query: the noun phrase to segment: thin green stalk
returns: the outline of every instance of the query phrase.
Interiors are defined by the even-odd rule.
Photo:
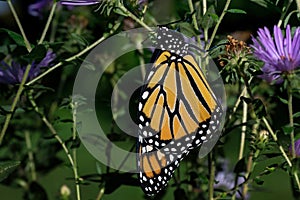
[[[231,119],[233,115],[236,111],[241,101],[241,97],[244,96],[247,91],[246,87],[245,86],[237,99],[232,111],[232,114],[231,112],[228,118],[230,120]]]
[[[290,6],[293,1],[294,0],[289,0],[287,6],[283,8],[282,13],[278,22],[277,26],[280,27],[287,13]]]
[[[35,165],[33,152],[31,140],[29,131],[28,130],[24,130],[26,131],[24,132],[26,145],[28,152],[28,165],[30,170],[31,176],[31,181],[36,181],[37,179],[36,170]]]
[[[118,8],[122,10],[123,12],[127,14],[127,16],[131,18],[138,23],[143,27],[147,29],[149,31],[153,31],[149,26],[142,21],[132,13],[122,4],[120,4]]]
[[[288,96],[288,106],[289,120],[289,124],[292,129],[290,135],[292,153],[292,157],[293,159],[296,158],[295,147],[295,142],[294,133],[293,126],[294,128],[293,115],[293,108],[292,101],[293,97],[292,96],[292,92],[290,88],[290,86],[288,86],[288,92],[287,90]]]
[[[30,91],[28,95],[29,100],[35,111],[35,112],[39,114],[42,120],[48,128],[55,139],[59,142],[63,149],[71,165],[73,171],[76,187],[77,200],[79,200],[81,199],[80,194],[80,190],[77,190],[77,185],[78,177],[77,169],[75,166],[75,164],[70,152],[64,142],[57,133],[53,126],[48,120],[44,114],[40,111],[36,103],[33,98],[32,93],[32,91]]]
[[[193,14],[192,17],[192,22],[195,29],[196,30],[199,32],[199,28],[196,16],[196,14]],[[192,13],[195,11],[192,0],[188,0],[188,3],[191,14]],[[197,39],[197,43],[198,41],[199,46],[201,46],[201,39],[199,35],[197,35],[196,37]],[[203,48],[204,50],[204,47]]]
[[[196,30],[200,30],[199,29],[197,21],[196,16],[194,13],[192,16],[192,21],[193,25]],[[192,0],[188,0],[188,2],[189,8],[191,13],[193,13],[195,9],[194,8]]]
[[[298,12],[300,12],[300,0],[296,0],[296,1]]]
[[[213,151],[211,151],[208,155],[209,174],[209,179],[208,198],[209,200],[213,200],[214,198],[214,190],[215,176],[215,172],[216,168],[215,163],[213,156]]]
[[[27,65],[16,95],[10,109],[8,115],[7,113],[6,118],[0,134],[0,145],[2,144],[3,140],[4,137],[9,124],[12,117],[12,115],[15,109],[20,97],[22,92],[30,70],[31,69],[31,65]],[[25,33],[18,16],[11,1],[12,0],[7,0],[9,6],[11,10],[15,20],[19,28],[21,33],[24,40],[25,45],[29,53],[32,49],[31,46],[27,38]]]
[[[271,127],[265,117],[262,118],[262,119],[264,122],[268,130],[273,138],[274,141],[278,144],[279,148],[280,151],[287,162],[290,168],[291,166],[292,168],[292,164],[290,160],[284,150],[282,146],[278,143],[278,139],[276,135],[273,131]],[[297,172],[294,172],[293,175],[295,179],[299,192],[300,190],[300,183],[299,178]]]
[[[22,93],[27,78],[31,67],[31,65],[28,65],[26,68],[21,82],[15,97],[8,114],[7,113],[6,118],[0,134],[0,145],[2,144],[5,134],[11,119],[14,111]]]
[[[203,15],[206,13],[207,9],[207,0],[203,0],[202,2],[203,10]]]
[[[208,44],[208,27],[204,27],[203,33],[204,37],[205,44]],[[203,16],[206,14],[207,10],[207,1],[205,0],[202,1],[203,11]]]
[[[255,155],[258,153],[251,150],[249,154],[248,160],[247,163],[246,171],[245,176],[247,181],[248,179],[249,180],[250,175],[252,172],[254,168],[253,159],[255,159]],[[252,130],[252,134],[256,135],[257,137],[258,133],[259,135],[258,130],[260,122],[260,120],[256,120],[256,123],[253,125]],[[242,192],[243,199],[244,198],[246,198],[249,188],[249,184],[248,181],[243,185]],[[258,149],[257,151],[259,151]]]
[[[246,102],[243,102],[243,109],[242,124],[244,124],[241,129],[241,132],[240,147],[238,160],[241,160],[243,158],[245,142],[246,134],[247,125],[246,127],[245,123],[247,122],[248,106]],[[247,97],[247,91],[245,94],[245,97]]]
[[[96,41],[92,44],[90,45],[80,52],[76,54],[75,55],[68,58],[63,62],[60,62],[55,65],[54,66],[50,68],[46,71],[35,78],[27,83],[26,82],[26,86],[28,86],[34,83],[42,78],[54,70],[61,66],[66,62],[68,62],[72,61],[76,59],[82,55],[86,53],[95,47],[107,38],[116,31],[120,24],[116,24],[111,31],[110,34],[108,34],[102,37]]]
[[[31,46],[27,38],[22,25],[17,14],[11,1],[12,0],[7,0],[7,2],[13,15],[16,22],[20,30],[22,36],[24,40],[25,45],[29,53],[32,49]]]
[[[142,55],[144,54],[144,53],[143,49],[138,49],[138,50],[140,53],[139,57],[139,61],[141,68],[140,66],[141,72],[141,76],[144,77],[146,76],[146,72],[145,61]]]
[[[76,184],[76,191],[77,199],[80,199],[80,186],[77,182],[79,179],[80,178],[78,174],[77,156],[77,148],[73,148],[72,151],[74,164],[73,168]],[[78,103],[76,102],[72,102],[72,111],[73,121],[73,125],[72,130],[73,128],[72,135],[72,139],[74,143],[77,139],[76,128],[77,120],[77,109]]]
[[[54,42],[55,40],[55,38],[56,34],[59,21],[60,11],[61,11],[61,7],[58,7],[55,12],[54,17],[52,21],[52,23],[50,31],[49,42]]]
[[[221,22],[223,19],[228,9],[231,2],[231,0],[227,0],[223,10],[216,25],[215,26],[214,30],[213,31],[209,42],[207,46],[206,45],[206,50],[209,50],[211,46],[213,41],[218,29],[220,24],[221,24]]]
[[[298,187],[298,193],[300,190],[300,184],[299,177],[297,171],[294,171],[293,174],[294,177],[297,185]]]
[[[270,125],[265,117],[262,117],[262,119],[264,123],[266,126],[266,127],[271,135],[274,141],[278,144],[279,148],[280,151],[287,162],[290,168],[291,166],[292,168],[292,164],[290,160],[284,150],[282,146],[278,143],[278,139],[277,136],[272,129]]]
[[[41,44],[44,40],[48,30],[52,21],[57,5],[57,3],[58,2],[54,1],[52,7],[47,21],[44,29],[40,39],[38,43],[39,44]]]
[[[101,200],[104,194],[105,190],[104,186],[103,188],[102,186],[101,189],[100,189],[98,194],[96,198],[96,200]]]
[[[74,163],[73,168],[76,184],[76,191],[77,199],[80,199],[80,187],[79,183],[77,183],[80,177],[79,176],[78,172],[77,155],[77,148],[73,148],[72,151],[73,159]],[[72,107],[73,124],[72,131],[72,139],[74,143],[77,139],[76,129],[77,119],[77,108],[78,104],[77,102],[73,102],[71,103]]]

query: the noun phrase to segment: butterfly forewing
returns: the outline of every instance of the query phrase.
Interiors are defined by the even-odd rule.
[[[212,138],[220,123],[219,119],[222,114],[221,106],[219,105],[200,68],[192,55],[188,55],[188,46],[184,41],[182,36],[178,34],[171,34],[168,29],[161,27],[158,33],[159,48],[154,55],[153,65],[146,77],[146,81],[145,86],[141,94],[141,99],[139,103],[139,129],[138,162],[139,178],[143,189],[146,194],[151,195],[155,194],[165,187],[172,176],[180,161],[188,154],[190,150],[199,146]]]

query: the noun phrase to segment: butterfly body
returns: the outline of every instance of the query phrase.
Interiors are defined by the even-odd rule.
[[[173,175],[181,160],[193,149],[210,140],[220,124],[220,117],[222,114],[222,110],[195,59],[189,52],[189,46],[180,34],[172,33],[165,27],[160,27],[158,33],[158,49],[154,52],[153,59],[153,65],[147,75],[145,86],[142,92],[138,108],[139,112],[138,149],[138,162],[139,178],[143,189],[146,194],[151,195],[158,193],[161,189],[165,187]]]

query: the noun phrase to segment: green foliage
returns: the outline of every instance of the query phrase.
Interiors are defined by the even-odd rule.
[[[5,32],[15,43],[16,44],[19,46],[21,46],[26,47],[23,37],[19,34],[13,31],[3,28],[2,29],[1,27],[0,32]]]
[[[247,14],[247,12],[243,10],[239,9],[228,9],[230,10],[225,11],[229,13],[240,14]]]
[[[0,182],[2,181],[10,175],[13,171],[17,169],[17,168],[20,164],[20,161],[4,161],[0,162]]]

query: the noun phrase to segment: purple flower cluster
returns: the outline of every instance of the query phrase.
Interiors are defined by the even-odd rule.
[[[228,166],[229,164],[228,160],[220,160],[220,161],[222,165],[222,171],[220,171],[216,174],[215,178],[216,182],[214,185],[215,190],[216,189],[220,189],[228,191],[228,190],[232,190],[235,186],[235,184],[236,174],[230,171]],[[239,176],[237,180],[237,185],[239,185],[243,183],[245,181],[244,178]],[[243,199],[240,194],[242,194],[241,193],[237,191],[236,194],[237,199]],[[248,193],[245,198],[244,196],[244,199],[249,199],[250,195]],[[240,187],[239,190],[241,189]]]
[[[28,13],[33,16],[38,17],[42,17],[42,14],[48,6],[49,8],[51,4],[52,4],[53,0],[38,0],[38,1],[30,5],[29,5],[28,9]]]
[[[283,82],[283,75],[286,74],[292,73],[296,68],[300,67],[300,27],[296,28],[293,36],[292,36],[289,24],[286,29],[285,38],[283,35],[281,30],[278,26],[274,26],[274,38],[272,38],[270,31],[266,27],[258,30],[258,35],[257,39],[252,38],[253,42],[254,56],[265,63],[262,69],[263,75],[260,77],[269,82],[273,82],[279,84]]]
[[[18,84],[21,82],[25,72],[27,66],[22,65],[14,61],[12,61],[11,65],[8,64],[4,61],[0,61],[0,83],[5,84]],[[42,67],[48,67],[55,58],[56,57],[54,53],[52,51],[48,51],[45,57],[40,63],[35,63],[34,61],[31,65],[31,68],[28,75],[27,81],[32,79],[37,76],[40,72]]]
[[[295,148],[295,153],[297,157],[300,157],[300,139],[296,140],[294,144]],[[292,146],[289,147],[289,152],[292,153]]]

